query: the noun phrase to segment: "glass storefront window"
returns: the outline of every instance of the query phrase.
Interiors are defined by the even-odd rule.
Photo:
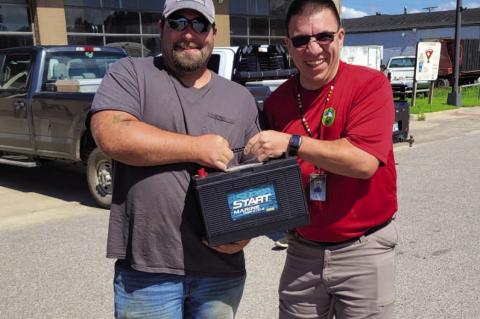
[[[137,11],[141,9],[140,1],[138,0],[121,0],[120,3],[120,8],[125,9],[131,10],[135,10]]]
[[[103,0],[102,3],[102,7],[105,8],[121,8],[119,0]]]
[[[0,37],[0,47],[1,49],[5,48],[23,46],[29,46],[33,45],[33,36],[31,35],[6,35],[2,34]]]
[[[102,27],[103,21],[102,16],[102,12],[100,9],[84,8],[80,8],[66,7],[65,12],[67,27],[67,32],[97,33],[103,33]]]
[[[101,6],[101,0],[64,0],[64,5],[79,6],[81,7],[85,6],[92,7],[96,7],[100,8]]]
[[[86,45],[99,46],[103,46],[104,44],[103,40],[103,36],[85,36],[73,35],[69,35],[68,38],[68,44],[71,45]]]
[[[250,17],[249,20],[249,35],[251,36],[260,35],[264,35],[268,36],[269,34],[269,27],[268,18],[260,17]]]
[[[240,38],[232,37],[231,40],[231,45],[234,46],[240,46],[248,44],[248,38]]]
[[[249,1],[243,0],[230,0],[229,6],[230,12],[230,14],[248,14],[247,7],[247,2]]]
[[[161,12],[163,11],[165,0],[143,0],[141,1],[142,5],[142,10],[160,11]]]
[[[274,36],[285,36],[286,34],[285,20],[283,19],[275,19],[271,18],[270,21],[270,25],[271,35]]]
[[[142,22],[142,33],[145,34],[159,34],[159,27],[158,23],[162,16],[162,14],[160,13],[149,13],[145,12],[141,14]]]
[[[0,7],[0,31],[26,32],[32,32],[30,20],[31,21],[29,13],[28,7],[24,6],[14,5],[5,5],[1,4]]]
[[[273,17],[279,17],[285,20],[285,16],[291,1],[289,0],[271,0],[270,3],[270,16]]]
[[[243,16],[230,16],[230,34],[233,35],[247,35],[248,33],[248,22],[247,17]]]
[[[105,33],[128,34],[136,34],[140,33],[140,27],[139,14],[138,12],[116,11],[107,11],[106,17],[104,21],[105,29]]]
[[[278,44],[285,45],[285,38],[283,37],[279,38],[277,37],[274,37],[270,38],[270,43],[273,44]]]
[[[259,15],[268,16],[269,14],[269,1],[267,0],[248,0],[248,14],[251,15]]]
[[[26,5],[28,4],[28,0],[1,0],[0,2],[4,4],[6,3],[7,4],[22,4]]]
[[[160,41],[158,23],[161,17],[165,0],[102,0],[98,2],[91,0],[79,1],[69,0],[65,0],[65,8],[67,24],[67,35],[69,44],[88,45],[108,45],[122,47],[132,56],[145,56],[158,54],[160,50]],[[94,9],[100,6],[104,9]],[[84,33],[90,33],[93,35],[87,35]]]
[[[292,0],[230,0],[230,27],[231,45],[236,45],[250,43],[268,43],[283,44],[283,39],[286,34],[285,19],[285,14]]]
[[[269,0],[230,0],[230,14],[238,14],[259,15],[268,16],[269,12]]]

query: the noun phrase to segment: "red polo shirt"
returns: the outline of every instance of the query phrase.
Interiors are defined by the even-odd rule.
[[[352,144],[376,157],[382,164],[371,178],[366,180],[342,176],[327,171],[326,202],[309,201],[310,224],[296,229],[304,238],[324,242],[337,242],[361,235],[371,227],[381,224],[390,218],[397,211],[396,175],[392,139],[392,128],[394,120],[394,110],[392,90],[388,79],[380,72],[369,68],[350,65],[341,62],[336,78],[319,90],[311,91],[301,89],[302,102],[305,116],[315,138],[326,140],[336,140],[344,137]],[[271,129],[288,133],[308,136],[301,122],[301,116],[296,99],[296,78],[291,78],[273,92],[266,102],[265,109],[267,124]],[[308,177],[315,169],[313,164],[298,158],[302,173],[305,189],[308,193]],[[335,118],[331,126],[322,125],[322,114],[326,108],[334,108]],[[334,87],[329,103],[325,106],[326,96],[332,83]]]

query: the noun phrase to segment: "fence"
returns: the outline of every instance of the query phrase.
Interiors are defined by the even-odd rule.
[[[462,105],[465,106],[480,106],[480,83],[473,83],[475,84],[464,85],[460,86],[460,92],[462,99]]]
[[[461,94],[462,106],[480,106],[480,82],[477,83],[459,86],[459,93]],[[430,98],[430,89],[417,89],[415,98],[412,94],[412,90],[394,90],[394,97],[403,100],[407,100],[408,97],[411,98],[411,106],[416,106],[417,99],[424,100],[425,98]],[[449,93],[451,92],[452,88],[435,88],[432,92],[433,94],[432,99],[438,100],[439,99],[446,101]],[[429,99],[428,104],[433,102]]]

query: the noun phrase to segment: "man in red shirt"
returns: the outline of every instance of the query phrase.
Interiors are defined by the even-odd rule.
[[[392,218],[397,210],[396,175],[391,132],[394,119],[393,95],[388,79],[381,73],[373,69],[345,64],[339,60],[345,34],[334,2],[329,0],[294,0],[288,10],[286,19],[287,29],[286,44],[299,73],[273,92],[266,102],[265,113],[267,124],[272,130],[260,132],[248,142],[244,153],[253,153],[260,160],[280,156],[285,152],[298,158],[302,173],[310,211],[310,224],[295,230],[290,236],[287,257],[279,288],[280,318],[326,318],[334,312],[337,318],[390,318],[393,312],[394,294],[394,251],[398,238],[396,226]]]

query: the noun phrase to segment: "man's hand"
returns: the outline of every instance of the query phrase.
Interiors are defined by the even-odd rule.
[[[242,250],[249,242],[251,240],[247,239],[249,240],[243,240],[228,244],[221,245],[217,246],[211,248],[221,253],[229,254],[233,254],[238,252]],[[208,244],[204,239],[203,242],[205,245],[209,245]]]
[[[263,131],[258,133],[249,140],[244,150],[244,155],[252,154],[256,157],[258,161],[264,161],[270,158],[274,158],[279,157],[285,152],[286,152],[291,135],[285,133],[269,130],[267,131]]]
[[[226,170],[229,162],[233,159],[234,155],[229,145],[228,141],[219,135],[208,134],[196,137],[196,143],[195,148],[197,156],[197,163],[203,166],[214,168],[221,170]]]

